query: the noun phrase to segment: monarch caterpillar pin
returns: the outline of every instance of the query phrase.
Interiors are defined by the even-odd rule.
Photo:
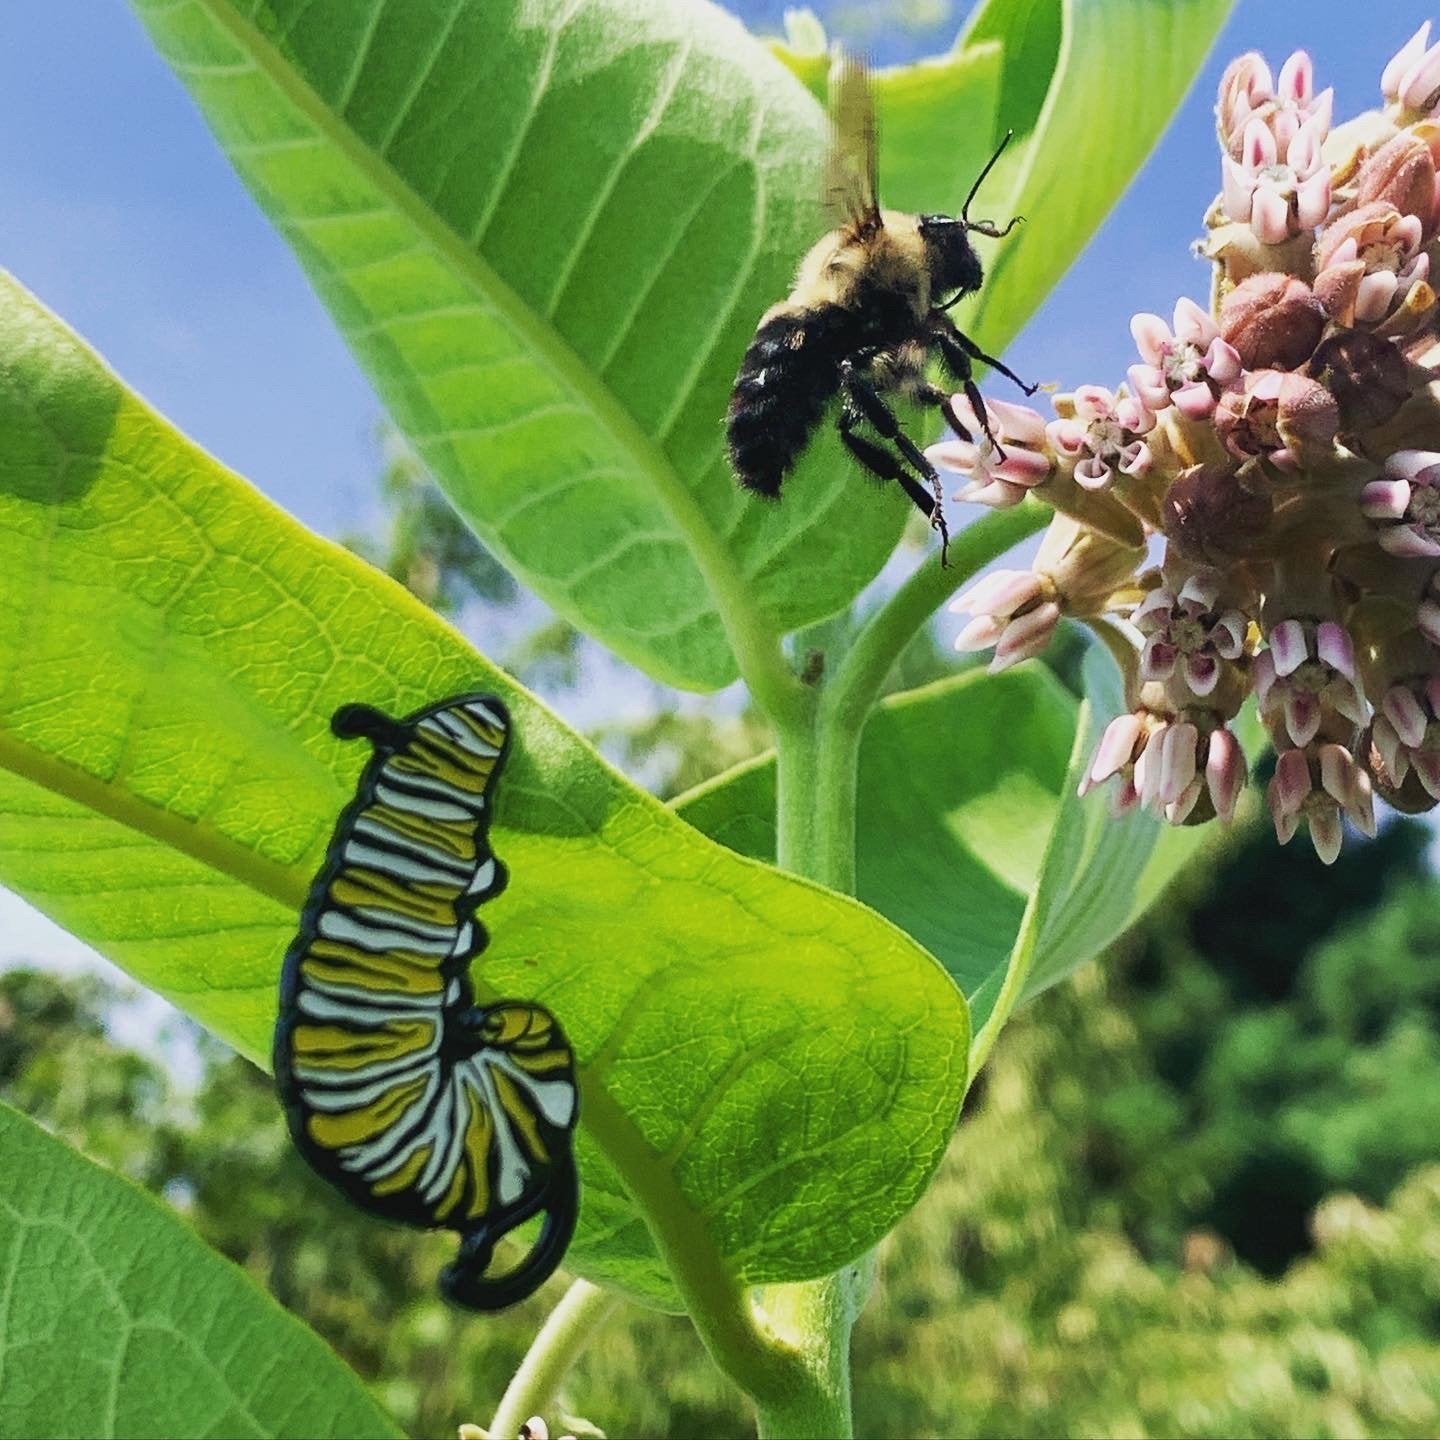
[[[507,752],[511,724],[502,703],[489,695],[467,695],[426,707],[399,721],[365,705],[344,705],[331,724],[341,738],[366,738],[374,748],[352,802],[342,812],[284,962],[273,1066],[293,1140],[312,1166],[365,1210],[420,1228],[449,1228],[462,1236],[457,1259],[440,1274],[441,1291],[459,1305],[495,1310],[523,1299],[554,1272],[574,1232],[579,1189],[570,1145],[579,1107],[573,1054],[555,1017],[539,1004],[506,1000],[476,1005],[467,968],[488,942],[474,911],[504,887],[508,874],[488,845],[493,789]],[[517,1267],[488,1277],[496,1240],[543,1210],[541,1233]]]

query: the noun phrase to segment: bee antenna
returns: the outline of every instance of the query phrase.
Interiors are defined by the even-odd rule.
[[[999,145],[976,179],[961,211],[961,221],[968,228],[974,228],[968,218],[968,211],[980,188],[1013,137],[1013,128],[1006,132]]]

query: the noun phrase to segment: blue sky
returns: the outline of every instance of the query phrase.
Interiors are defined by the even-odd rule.
[[[0,0],[0,261],[103,353],[120,374],[190,435],[312,526],[332,534],[360,524],[371,511],[380,408],[286,249],[229,170],[183,90],[151,48],[123,0]],[[1006,358],[1018,372],[1062,382],[1115,381],[1134,358],[1126,322],[1132,310],[1167,312],[1182,292],[1205,297],[1209,277],[1188,250],[1219,181],[1211,111],[1216,83],[1229,57],[1259,48],[1276,68],[1297,45],[1312,51],[1321,85],[1335,85],[1339,118],[1376,101],[1380,68],[1431,11],[1418,0],[1392,0],[1371,10],[1337,0],[1240,0],[1207,66],[1171,129],[1126,198]],[[922,35],[866,30],[856,40],[880,62],[946,47],[967,8],[937,0],[910,0],[909,10],[933,20]],[[83,950],[0,893],[0,952],[77,957]],[[1143,56],[1115,55],[1114,84],[1143,84]],[[777,30],[783,5],[754,3],[730,7]],[[816,4],[838,27],[865,6]],[[1103,123],[1103,96],[1096,95],[1096,123]]]

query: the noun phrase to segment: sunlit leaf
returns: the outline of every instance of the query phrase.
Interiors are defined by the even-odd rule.
[[[151,1196],[85,1159],[8,1106],[0,1105],[0,1149],[7,1177],[0,1193],[0,1275],[5,1276],[0,1328],[0,1433],[9,1436],[117,1436],[388,1437],[402,1434],[325,1344]]]
[[[965,1007],[953,984],[913,942],[862,906],[726,852],[623,779],[553,715],[393,582],[308,532],[170,428],[14,282],[1,282],[0,300],[0,879],[259,1062],[269,1053],[280,961],[336,817],[351,793],[367,747],[334,739],[327,722],[339,703],[363,699],[398,714],[458,691],[493,690],[510,706],[518,741],[499,792],[493,838],[512,883],[484,912],[493,943],[475,969],[479,992],[541,999],[561,1017],[581,1061],[583,1216],[572,1257],[577,1270],[669,1304],[675,1300],[642,1219],[683,1229],[687,1256],[755,1282],[822,1275],[874,1244],[918,1197],[943,1149],[964,1087]]]
[[[561,613],[661,679],[701,689],[725,684],[737,673],[725,624],[787,630],[839,609],[877,572],[909,510],[896,489],[856,483],[832,435],[787,483],[784,503],[769,506],[738,490],[724,454],[722,418],[740,358],[762,312],[789,290],[795,261],[821,231],[818,184],[825,129],[820,107],[738,22],[697,0],[430,0],[134,0],[157,46],[189,87],[237,171],[291,245],[380,394],[452,500],[490,547]]]

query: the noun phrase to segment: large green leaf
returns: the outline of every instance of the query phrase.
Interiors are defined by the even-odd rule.
[[[292,246],[380,394],[459,510],[516,573],[567,617],[661,679],[703,689],[733,680],[735,633],[784,631],[839,609],[877,572],[908,512],[894,489],[855,483],[832,436],[787,483],[784,503],[767,506],[737,489],[724,454],[721,419],[741,355],[762,311],[788,291],[796,259],[820,231],[818,181],[825,131],[819,106],[737,22],[698,0],[134,0],[157,45],[191,90],[240,175]]]
[[[990,351],[999,354],[1078,255],[1152,150],[1193,80],[1235,0],[985,0],[961,41],[963,48],[1001,43],[1005,54],[997,133],[1012,127],[1018,136],[986,195],[1010,196],[1005,204],[987,198],[981,213],[1004,219],[1021,213],[1028,221],[989,253],[985,290],[968,326]]]
[[[460,690],[492,689],[510,705],[518,738],[496,805],[494,841],[513,879],[485,913],[494,938],[476,974],[480,992],[541,998],[560,1016],[575,1045],[582,1075],[584,1212],[572,1255],[577,1270],[668,1303],[674,1300],[636,1207],[643,1209],[666,1256],[759,1282],[827,1274],[877,1241],[918,1197],[942,1151],[963,1091],[968,1018],[957,990],[915,943],[858,904],[729,854],[627,782],[535,700],[405,592],[342,550],[313,536],[168,427],[39,305],[7,279],[0,297],[0,879],[258,1061],[268,1053],[280,960],[336,816],[351,793],[366,747],[334,740],[327,719],[341,702],[365,699],[398,714]]]
[[[359,1380],[306,1328],[152,1197],[83,1158],[10,1108],[0,1104],[0,1146],[6,1178],[0,1194],[0,1437],[95,1436],[390,1437],[403,1433],[367,1396]]]

